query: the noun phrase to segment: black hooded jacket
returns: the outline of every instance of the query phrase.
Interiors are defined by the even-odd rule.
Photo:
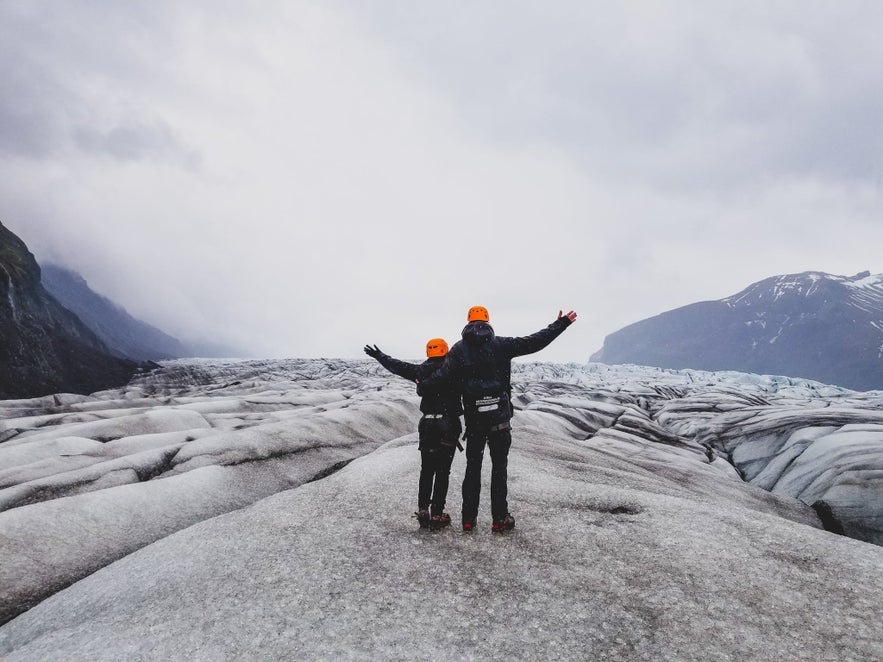
[[[453,388],[449,380],[439,379],[425,389],[418,388],[418,393],[421,397],[420,409],[423,414],[443,414],[457,419],[463,413],[459,392]],[[444,357],[430,357],[421,364],[408,363],[381,353],[377,358],[378,362],[385,368],[395,374],[411,381],[423,381],[436,371],[443,365]]]
[[[562,316],[544,329],[528,336],[520,337],[497,337],[490,324],[482,321],[469,322],[461,333],[462,339],[453,345],[444,359],[439,370],[424,378],[419,378],[418,393],[428,392],[440,383],[449,383],[462,394],[468,425],[471,407],[488,395],[509,398],[511,389],[511,358],[538,352],[547,346],[572,323],[568,316]],[[507,420],[511,415],[511,407],[501,415]]]

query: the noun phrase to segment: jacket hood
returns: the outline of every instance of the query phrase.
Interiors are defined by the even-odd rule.
[[[482,321],[473,321],[466,325],[462,331],[461,336],[464,342],[471,345],[479,345],[491,341],[495,336],[494,330],[489,323]]]

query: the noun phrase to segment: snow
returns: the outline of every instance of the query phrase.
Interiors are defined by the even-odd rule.
[[[419,413],[412,385],[366,360],[168,362],[162,370],[122,389],[63,404],[51,398],[0,403],[11,437],[0,445],[5,510],[0,513],[0,614],[13,619],[0,626],[0,656],[5,660],[88,659],[880,659],[883,655],[879,597],[883,588],[883,547],[865,542],[883,530],[883,393],[863,393],[787,377],[620,366],[528,363],[513,365],[513,445],[510,457],[510,504],[518,526],[511,535],[490,534],[487,459],[478,532],[419,530],[413,520],[419,464],[415,430]],[[819,498],[826,502],[857,539],[826,532],[811,505]],[[457,523],[465,457],[456,455],[447,508]]]
[[[883,289],[883,274],[870,275],[870,274],[862,278],[855,280],[847,280],[845,284],[850,288],[859,289],[864,289],[868,288],[875,289]]]
[[[850,279],[844,283],[850,290],[850,303],[857,308],[863,311],[883,316],[883,274],[869,275],[854,280]],[[883,318],[879,321],[883,322]]]
[[[879,315],[879,321],[883,324],[883,274],[870,275],[866,271],[851,277],[838,276],[816,272],[806,272],[799,274],[792,274],[775,277],[772,282],[762,281],[763,285],[757,283],[739,293],[721,300],[729,307],[750,306],[752,299],[760,300],[771,296],[774,302],[789,296],[802,295],[807,298],[818,293],[823,282],[828,281],[848,288],[848,304],[866,314]]]
[[[774,344],[781,335],[790,319],[790,317],[786,316],[785,320],[777,332],[776,335],[769,340],[769,344]]]

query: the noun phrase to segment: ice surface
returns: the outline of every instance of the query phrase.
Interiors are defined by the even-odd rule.
[[[73,399],[48,398],[0,403],[7,440],[0,443],[0,568],[0,617],[19,616],[0,627],[0,655],[9,660],[96,659],[879,659],[883,654],[879,603],[883,547],[828,533],[811,505],[861,540],[872,540],[883,529],[881,439],[883,393],[860,393],[786,377],[662,370],[633,366],[516,364],[513,373],[514,429],[510,468],[510,505],[519,523],[513,536],[491,535],[485,483],[478,531],[469,538],[455,528],[436,533],[418,530],[413,519],[420,456],[415,447],[418,400],[411,385],[368,361],[176,361],[125,388]],[[457,523],[464,458],[457,454],[447,507]]]
[[[56,421],[52,426],[22,433],[19,438],[6,443],[12,444],[29,443],[39,440],[49,439],[59,436],[75,436],[91,438],[101,441],[107,441],[135,435],[193,429],[210,427],[204,417],[197,412],[172,408],[155,408],[142,413],[121,415],[117,411],[110,412],[111,417],[106,419],[65,425]]]
[[[412,446],[390,445],[356,461],[329,478],[278,494],[249,507],[202,523],[164,539],[88,577],[0,628],[0,648],[10,660],[73,659],[107,660],[234,659],[434,660],[439,659],[876,659],[882,654],[879,612],[881,548],[824,532],[776,514],[778,506],[800,519],[800,508],[750,486],[736,503],[726,494],[707,493],[701,483],[714,484],[715,472],[695,459],[695,482],[683,483],[688,471],[641,470],[574,441],[518,429],[511,464],[511,492],[519,527],[509,536],[492,535],[485,503],[478,531],[468,537],[455,529],[434,533],[419,530],[411,518],[419,456]],[[462,478],[463,456],[455,461],[454,481]]]
[[[796,498],[825,511],[826,516],[837,520],[834,529],[856,538],[883,545],[883,527],[881,521],[883,508],[883,397],[879,393],[858,398],[841,397],[825,402],[791,402],[787,399],[762,406],[727,412],[712,418],[695,430],[695,439],[724,452],[749,482],[778,493]]]
[[[103,447],[102,443],[88,438],[73,436],[63,436],[14,446],[11,442],[0,445],[0,473],[0,477],[4,474],[14,475],[19,468],[38,462],[55,458],[61,458],[87,455],[91,452],[99,452]]]

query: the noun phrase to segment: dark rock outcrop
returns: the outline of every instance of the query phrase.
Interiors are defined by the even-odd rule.
[[[726,370],[806,378],[859,390],[883,389],[883,275],[872,276],[866,271],[850,278],[817,272],[770,277],[754,284],[737,294],[721,300],[695,303],[637,322],[607,336],[603,348],[589,360],[610,364],[634,364],[677,369]]]
[[[138,369],[136,362],[112,356],[104,343],[73,313],[62,306],[41,285],[40,267],[22,240],[0,223],[0,345],[0,399],[25,398],[61,392],[86,393],[125,384]]]

